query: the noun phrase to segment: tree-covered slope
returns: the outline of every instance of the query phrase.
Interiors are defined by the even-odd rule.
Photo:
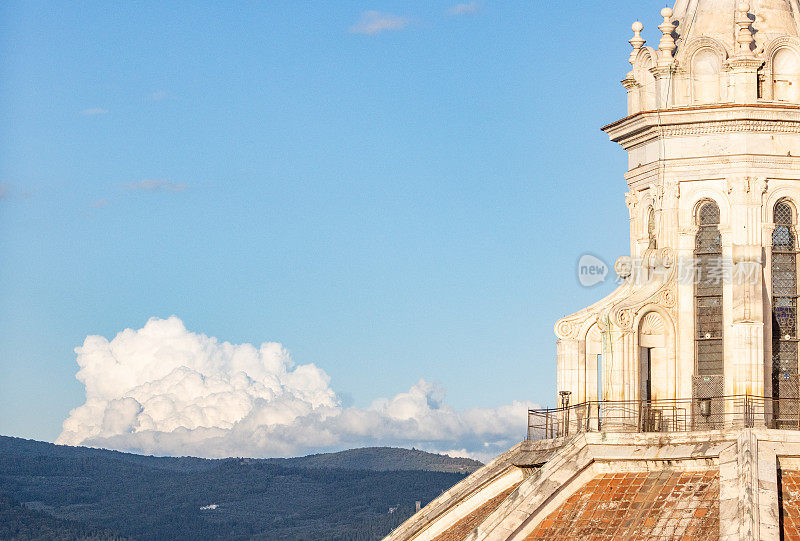
[[[335,453],[319,454],[287,459],[268,459],[270,462],[298,467],[315,468],[331,468],[379,471],[415,470],[459,473],[470,473],[482,466],[481,462],[467,458],[458,458],[416,450],[384,447],[353,449]]]
[[[232,459],[158,458],[94,449],[67,447],[0,436],[0,497],[5,497],[21,521],[35,528],[38,516],[46,528],[46,520],[56,520],[55,526],[83,528],[96,537],[119,535],[135,539],[379,539],[412,514],[415,500],[424,504],[463,478],[464,474],[438,470],[477,466],[470,461],[414,451],[383,448],[365,449],[293,459]]]
[[[18,541],[67,541],[90,540],[123,540],[124,538],[110,530],[83,523],[56,518],[44,512],[33,510],[6,496],[0,495],[0,539],[12,539]]]

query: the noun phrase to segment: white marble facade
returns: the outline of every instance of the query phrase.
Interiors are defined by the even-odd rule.
[[[678,0],[674,9],[663,8],[658,26],[663,36],[656,48],[647,47],[641,37],[642,23],[633,23],[631,70],[622,82],[627,92],[628,116],[603,128],[628,154],[626,202],[630,213],[630,257],[620,258],[615,269],[626,279],[612,295],[583,310],[558,321],[555,328],[558,339],[558,391],[570,391],[572,404],[588,401],[686,398],[725,395],[788,396],[797,385],[796,299],[797,227],[800,204],[800,0]]]

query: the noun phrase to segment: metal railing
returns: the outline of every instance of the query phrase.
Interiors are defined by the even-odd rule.
[[[778,398],[741,395],[704,398],[637,401],[604,401],[586,402],[559,408],[528,410],[527,440],[541,440],[588,432],[620,432],[663,433],[759,427],[800,430],[800,398]]]

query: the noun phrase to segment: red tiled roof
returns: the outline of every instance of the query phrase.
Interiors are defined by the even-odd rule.
[[[779,497],[780,521],[780,526],[783,532],[783,539],[790,541],[800,541],[800,471],[794,470],[781,470],[778,475],[779,485],[778,495]]]
[[[593,479],[539,524],[527,540],[586,539],[633,539],[664,540],[681,539],[704,540],[719,539],[719,472],[663,472],[604,474]]]

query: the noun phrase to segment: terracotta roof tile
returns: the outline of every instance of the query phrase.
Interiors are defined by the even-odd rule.
[[[778,495],[779,499],[780,517],[780,524],[783,534],[783,539],[790,540],[800,540],[800,471],[792,470],[781,470],[778,475],[779,485]]]
[[[664,472],[602,474],[589,482],[540,523],[528,540],[597,539],[638,539],[661,540],[680,538],[698,540],[719,539],[719,472]],[[798,502],[798,516],[800,521],[800,496]]]

